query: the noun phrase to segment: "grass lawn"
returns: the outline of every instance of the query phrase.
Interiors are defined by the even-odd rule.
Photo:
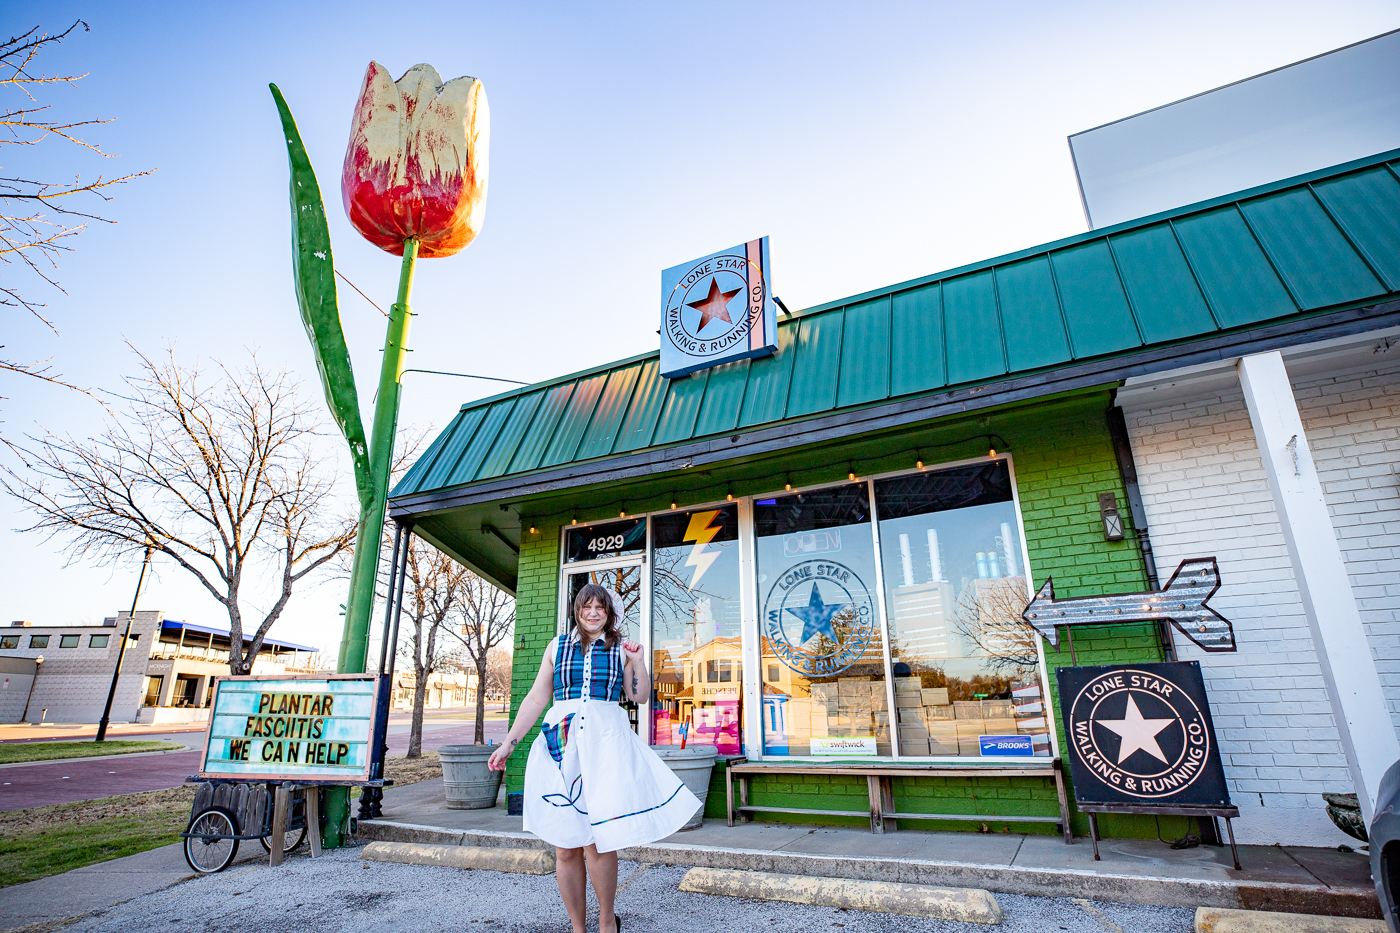
[[[0,887],[20,883],[179,841],[178,833],[186,827],[195,788],[179,788],[0,813]]]
[[[188,823],[195,790],[192,786],[0,813],[0,888],[181,841],[179,835]],[[386,761],[386,775],[401,786],[441,776],[441,767],[435,752],[413,760],[393,756]],[[126,743],[162,745],[166,743]],[[81,745],[90,743],[52,743]]]
[[[184,747],[180,744],[160,741],[108,740],[101,743],[93,741],[53,741],[0,743],[0,764],[84,757],[93,757],[178,749]]]

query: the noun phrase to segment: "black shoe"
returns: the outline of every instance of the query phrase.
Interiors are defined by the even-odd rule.
[[[615,914],[615,928],[617,933],[621,933],[621,923],[619,915]]]

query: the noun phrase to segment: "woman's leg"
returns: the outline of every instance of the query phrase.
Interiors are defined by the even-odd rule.
[[[590,844],[583,850],[587,865],[587,871],[600,907],[599,933],[616,933],[614,900],[617,887],[617,852],[599,853],[594,845]]]
[[[586,933],[586,896],[587,874],[585,863],[585,854],[583,848],[564,848],[556,847],[556,880],[573,929],[573,933]]]

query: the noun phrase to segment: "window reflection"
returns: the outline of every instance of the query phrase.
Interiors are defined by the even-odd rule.
[[[757,501],[754,508],[759,595],[759,630],[763,672],[763,751],[770,755],[830,755],[838,757],[888,755],[892,752],[882,642],[875,589],[875,565],[867,485],[850,485]]]
[[[1001,461],[939,471],[928,471],[875,482],[891,652],[894,665],[896,710],[902,755],[1049,755],[1049,737],[1042,703],[1036,634],[1020,617],[1029,595],[1007,465]],[[1022,736],[1019,742],[986,741],[987,736]]]
[[[652,516],[653,563],[651,600],[654,689],[652,712],[652,744],[681,744],[683,729],[688,743],[716,745],[722,754],[742,754],[741,704],[742,680],[737,506],[720,507]]]

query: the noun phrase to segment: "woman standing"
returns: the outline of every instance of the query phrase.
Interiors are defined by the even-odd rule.
[[[573,603],[574,627],[548,645],[537,676],[501,748],[490,757],[489,767],[502,771],[517,744],[554,698],[527,760],[523,828],[556,846],[556,879],[575,933],[586,933],[586,883],[590,877],[600,908],[599,933],[617,933],[620,922],[612,909],[617,882],[617,849],[656,841],[678,831],[701,803],[633,730],[618,699],[624,694],[635,703],[644,703],[652,688],[641,645],[622,638],[622,612],[614,593],[594,583],[581,588]]]

